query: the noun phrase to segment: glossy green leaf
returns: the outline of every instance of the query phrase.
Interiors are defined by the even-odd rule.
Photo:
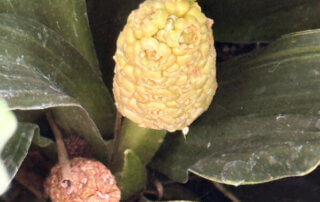
[[[135,152],[129,149],[128,149],[124,151],[124,156],[123,165],[120,171],[115,174],[117,184],[121,191],[121,199],[124,200],[128,199],[131,196],[144,189],[146,182],[146,169]]]
[[[96,58],[95,51],[92,41],[86,10],[86,2],[83,0],[39,0],[35,1],[23,0],[2,0],[0,3],[0,13],[7,13],[32,19],[38,22],[43,24],[52,29],[61,35],[65,40],[69,42],[88,60],[94,71],[99,72],[99,66]]]
[[[165,143],[158,153],[153,163],[154,168],[174,179],[183,182],[187,181],[187,172],[190,171],[207,179],[233,185],[261,183],[286,177],[304,175],[316,168],[320,161],[320,51],[320,30],[312,30],[283,36],[267,47],[251,54],[236,58],[221,64],[218,68],[219,89],[208,111],[191,125],[190,132],[185,140],[182,136],[174,135],[167,136]]]
[[[44,25],[59,35],[68,43],[76,49],[83,58],[81,61],[85,59],[90,66],[86,67],[97,74],[97,80],[101,80],[101,74],[94,47],[88,21],[85,0],[40,0],[36,1],[22,0],[10,0],[8,1],[0,1],[0,13],[8,13],[13,15],[31,19]],[[86,109],[103,135],[107,137],[112,133],[113,125],[113,121],[114,110],[112,98],[108,90],[106,88],[101,91],[91,89],[92,93],[99,93],[102,95],[95,95],[88,100],[80,102]],[[45,45],[47,38],[51,37],[44,31],[35,33],[37,37],[36,40]],[[78,65],[74,62],[73,67],[77,69]],[[72,61],[71,55],[65,55]],[[99,87],[104,89],[104,86]],[[85,99],[82,96],[81,99]]]
[[[316,28],[320,28],[320,4],[318,0],[270,0],[266,1],[252,0],[212,0],[208,1],[198,1],[206,15],[214,19],[215,22],[213,27],[214,31],[215,40],[227,42],[237,42],[260,41],[273,40],[284,34]]]
[[[1,183],[7,183],[9,184],[16,174],[23,161],[28,153],[28,151],[32,141],[32,139],[35,133],[39,133],[39,129],[36,125],[32,124],[23,123],[19,123],[18,127],[14,134],[10,139],[6,145],[1,153],[1,160],[3,163],[6,169],[9,179],[9,181],[2,181],[6,179],[1,178]]]
[[[39,133],[34,134],[33,140],[32,141],[32,145],[37,149],[41,151],[41,153],[45,154],[48,158],[54,161],[57,161],[57,150],[56,145],[54,140],[44,136],[42,135],[46,135],[51,134],[50,127],[44,110],[35,110],[29,111],[21,110],[17,110],[15,111],[14,111],[17,118],[18,118],[18,122],[24,122],[37,124],[41,130],[41,134]]]
[[[85,58],[73,47],[54,31],[44,25],[33,20],[0,13],[0,95],[6,99],[11,109],[28,110],[35,110],[55,107],[53,111],[59,126],[63,128],[65,132],[82,135],[94,148],[98,157],[102,160],[106,161],[107,155],[104,142],[95,123],[91,117],[104,117],[104,123],[110,131],[113,124],[113,106],[107,90],[102,81],[100,75],[94,72]]]

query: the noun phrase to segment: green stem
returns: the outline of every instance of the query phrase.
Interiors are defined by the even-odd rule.
[[[143,165],[147,165],[151,160],[154,155],[157,151],[162,143],[167,132],[163,130],[156,130],[145,128],[140,128],[137,124],[133,122],[128,119],[124,119],[122,123],[122,127],[121,127],[119,139],[117,152],[115,152],[113,158],[112,156],[113,161],[111,166],[112,170],[118,171],[117,170],[121,169],[124,152],[126,149],[130,149],[135,152],[140,159]]]
[[[109,165],[112,165],[115,157],[116,157],[117,149],[119,148],[120,140],[120,131],[122,120],[122,116],[120,112],[118,111],[117,110],[116,115],[114,130],[114,133],[113,144],[111,156],[109,158]]]

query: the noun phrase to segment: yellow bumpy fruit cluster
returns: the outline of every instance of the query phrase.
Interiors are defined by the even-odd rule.
[[[142,127],[167,130],[171,132],[182,129],[188,126],[202,113],[207,109],[211,102],[217,88],[215,63],[216,55],[211,27],[214,22],[202,13],[198,4],[191,0],[147,0],[141,4],[137,10],[132,11],[128,18],[127,23],[117,39],[117,49],[114,58],[116,64],[113,85],[113,91],[117,108],[122,115],[137,123]]]

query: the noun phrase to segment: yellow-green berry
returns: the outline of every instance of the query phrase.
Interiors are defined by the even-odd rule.
[[[116,64],[113,85],[113,90],[116,106],[122,115],[137,123],[142,127],[172,131],[181,130],[189,125],[209,107],[217,87],[216,76],[216,55],[211,27],[214,22],[202,13],[198,4],[191,0],[147,0],[141,4],[137,10],[132,11],[128,18],[127,23],[118,38],[116,52],[114,58]]]

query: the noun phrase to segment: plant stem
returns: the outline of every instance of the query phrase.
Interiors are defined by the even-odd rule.
[[[159,180],[155,179],[154,182],[154,184],[157,190],[158,194],[158,200],[161,200],[162,199],[164,195],[164,191],[163,186],[161,182]]]
[[[70,162],[69,160],[67,151],[63,141],[62,135],[59,129],[55,123],[51,112],[47,110],[46,115],[48,121],[56,140],[59,163],[61,167],[62,171],[62,176],[61,185],[65,188],[66,188],[68,194],[72,193],[73,189],[72,180],[72,176]]]
[[[222,185],[216,182],[213,182],[213,185],[221,192],[229,199],[233,202],[240,202],[240,200],[230,192]]]
[[[145,166],[149,163],[156,152],[162,143],[167,132],[163,130],[156,130],[145,128],[139,127],[139,125],[133,122],[126,118],[122,122],[120,131],[117,138],[116,143],[117,144],[114,148],[115,153],[113,153],[112,162],[110,166],[112,171],[118,171],[122,168],[124,152],[129,149],[136,153],[140,159],[142,164]]]
[[[120,142],[120,132],[122,120],[122,116],[120,112],[117,110],[114,129],[114,134],[113,145],[111,155],[109,159],[109,166],[111,167],[112,163],[113,164],[115,156],[116,156]]]

